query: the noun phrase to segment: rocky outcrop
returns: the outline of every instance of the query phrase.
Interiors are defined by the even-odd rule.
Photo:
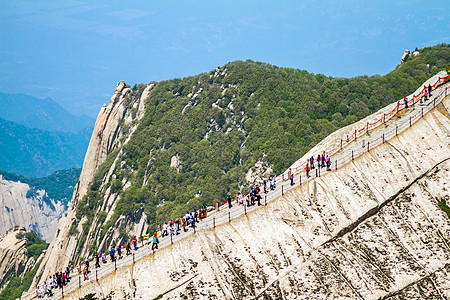
[[[179,157],[174,155],[173,157],[172,155],[170,166],[172,168],[178,169],[176,170],[179,171],[181,167],[181,161]]]
[[[334,171],[296,187],[263,208],[212,229],[199,231],[195,234],[140,260],[133,265],[121,268],[98,281],[87,284],[64,298],[77,299],[89,293],[96,293],[99,298],[109,295],[116,299],[152,299],[158,297],[181,299],[312,299],[316,298],[337,299],[444,299],[450,297],[450,220],[437,204],[450,202],[450,159],[450,119],[448,113],[450,109],[450,99],[446,98],[441,104],[405,131]],[[336,144],[335,136],[330,136],[324,144]],[[321,149],[319,145],[311,151],[317,154]]]
[[[4,236],[0,237],[0,288],[3,289],[10,278],[9,276],[14,277],[16,276],[21,277],[35,266],[36,260],[32,257],[28,257],[26,253],[27,252],[26,245],[26,238],[19,238],[16,236],[20,233],[24,234],[26,231],[24,228],[16,227],[8,231]]]
[[[111,98],[108,106],[103,106],[100,111],[96,121],[94,129],[86,154],[78,187],[77,195],[81,196],[85,194],[88,186],[98,168],[105,160],[107,155],[117,148],[121,126],[120,122],[123,121],[125,112],[127,108],[123,104],[127,95],[130,91],[130,88],[127,88],[124,81],[120,81],[117,85],[113,95]],[[76,197],[73,199],[78,199],[81,197]]]
[[[42,199],[46,191],[39,191],[36,196],[27,199],[27,193],[30,189],[29,185],[24,183],[4,180],[0,174],[0,234],[4,234],[9,229],[17,225],[24,227],[28,230],[33,230],[46,241],[50,241],[53,237],[58,225],[58,221],[66,209],[62,203],[50,200],[53,206],[53,208]]]
[[[119,81],[108,105],[102,107],[98,115],[86,155],[79,181],[75,187],[73,196],[67,214],[61,218],[56,235],[49,247],[37,274],[42,273],[42,278],[46,278],[50,275],[60,270],[78,257],[85,255],[88,250],[89,240],[83,245],[80,237],[83,232],[82,226],[84,219],[78,225],[78,234],[74,234],[69,231],[75,221],[76,204],[85,196],[89,185],[99,168],[110,153],[127,143],[138,124],[137,120],[143,118],[145,102],[154,84],[147,85],[139,96],[135,97],[132,90],[123,81]],[[111,217],[117,195],[112,194],[109,188],[106,192],[104,206],[96,208],[100,210],[108,208],[109,213],[107,220]],[[102,182],[103,187],[110,181],[116,161],[114,161],[112,166],[105,175]],[[97,233],[98,227],[92,226],[88,234],[88,239],[93,233]],[[119,218],[118,222],[126,221]],[[140,217],[145,216],[141,211]]]
[[[265,161],[261,160],[260,160],[255,163],[255,164],[254,168],[250,168],[247,172],[246,177],[247,182],[251,185],[255,185],[256,184],[260,185],[265,181],[269,180],[270,176],[271,175],[273,171],[271,166]]]
[[[406,49],[403,54],[401,58],[401,64],[403,64],[406,60],[410,54],[410,51]]]

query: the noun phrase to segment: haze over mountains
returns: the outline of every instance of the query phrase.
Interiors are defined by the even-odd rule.
[[[8,172],[23,175],[27,177],[44,177],[58,170],[81,167],[90,137],[94,123],[93,119],[87,116],[74,116],[50,98],[41,99],[22,94],[10,94],[0,93],[0,169]]]
[[[14,94],[0,93],[0,118],[20,124],[30,128],[35,128],[48,131],[60,131],[76,133],[80,133],[87,129],[91,129],[94,124],[94,120],[90,117],[86,115],[76,116],[70,113],[56,102],[50,98],[41,99],[24,94]]]

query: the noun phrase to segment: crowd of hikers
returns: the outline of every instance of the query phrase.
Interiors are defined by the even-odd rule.
[[[36,286],[36,291],[38,298],[50,297],[53,296],[54,289],[62,288],[70,282],[71,274],[76,276],[82,274],[84,281],[89,280],[89,276],[91,272],[89,260],[79,262],[78,266],[69,265],[63,272],[58,272],[47,279],[44,283]],[[161,237],[176,235],[180,234],[180,231],[187,232],[192,227],[195,231],[196,224],[201,219],[207,217],[207,208],[204,207],[200,209],[189,213],[189,212],[173,221],[163,224],[161,231]],[[96,269],[101,268],[101,264],[105,264],[109,261],[113,263],[117,260],[129,255],[138,250],[138,239],[135,235],[130,241],[124,244],[121,243],[117,246],[112,246],[108,251],[96,252],[93,258]],[[141,246],[152,244],[150,250],[158,249],[159,240],[157,231],[152,234],[148,234],[140,237]]]
[[[167,237],[178,235],[182,232],[186,232],[191,228],[195,230],[196,225],[199,221],[207,216],[208,209],[206,206],[188,213],[176,219],[163,224],[160,231],[160,237],[158,237],[158,232],[151,233],[140,237],[141,247],[145,244],[150,245],[149,250],[158,250],[159,238]],[[84,281],[89,280],[90,268],[90,264],[89,260],[85,260],[76,266],[70,265],[62,272],[57,273],[50,277],[43,284],[36,286],[36,291],[39,298],[47,296],[52,297],[54,289],[61,288],[69,283],[71,279],[70,274],[82,275]],[[138,239],[135,235],[130,241],[124,244],[120,243],[116,246],[112,246],[108,251],[96,252],[93,258],[96,270],[109,261],[113,263],[117,260],[129,255],[134,251],[138,251]],[[262,206],[261,202],[262,198],[261,193],[265,194],[272,190],[276,190],[276,176],[272,175],[268,180],[265,180],[261,186],[257,185],[253,187],[246,193],[240,193],[234,196],[237,205],[244,205],[248,207],[255,205]],[[324,152],[322,155],[318,155],[315,159],[313,156],[307,160],[306,169],[307,177],[310,177],[309,173],[311,169],[320,168],[326,168],[330,172],[331,161],[328,155]],[[294,175],[290,167],[287,174],[291,185],[294,185]],[[228,203],[228,207],[232,208],[232,197],[228,196],[224,204]]]
[[[327,167],[326,168],[327,171],[331,171],[331,160],[329,156],[324,151],[322,155],[319,154],[315,160],[313,155],[306,161],[306,165],[305,169],[307,178],[309,178],[311,174],[309,174],[311,170],[316,168],[316,165],[318,169]]]
[[[179,235],[181,230],[184,232],[188,231],[189,227],[193,228],[195,232],[196,224],[201,219],[206,218],[208,209],[204,206],[198,210],[194,210],[193,212],[186,212],[186,214],[176,219],[163,224],[161,231],[161,237]],[[159,241],[158,236],[158,232],[154,231],[152,238],[152,245],[151,250],[159,249],[158,248]]]
[[[199,221],[207,216],[208,208],[205,206],[198,210],[188,212],[184,215],[163,224],[160,231],[160,237],[157,232],[151,233],[140,237],[141,246],[148,244],[151,251],[158,250],[159,238],[170,237],[188,231],[191,227],[195,232],[196,225]],[[82,261],[75,267],[72,265],[68,266],[63,272],[59,272],[49,277],[43,284],[36,286],[36,291],[39,298],[47,296],[52,297],[54,289],[61,288],[69,283],[71,279],[71,274],[82,275],[84,281],[89,280],[90,271],[90,264],[89,260]],[[93,258],[96,270],[109,261],[113,263],[117,260],[129,255],[134,251],[138,251],[138,239],[135,235],[130,241],[124,244],[120,243],[116,246],[111,246],[108,251],[96,252]],[[235,195],[234,199],[237,205],[244,205],[248,207],[255,205],[262,206],[261,202],[262,198],[261,193],[265,194],[272,190],[276,189],[276,176],[272,175],[268,180],[265,180],[261,186],[257,185],[251,188],[248,192]],[[331,161],[328,155],[324,152],[323,154],[308,159],[305,167],[307,177],[310,177],[309,173],[311,169],[320,168],[326,168],[330,172]],[[291,185],[294,185],[294,175],[290,167],[287,174]],[[232,208],[232,197],[228,196],[223,203],[228,203],[228,207]]]
[[[63,271],[65,272],[58,272],[52,276],[49,277],[47,281],[46,281],[42,284],[36,286],[36,290],[38,298],[42,298],[46,296],[50,296],[49,297],[53,296],[53,290],[57,288],[61,288],[66,285],[71,279],[70,275],[73,268],[68,267]]]
[[[420,102],[420,104],[422,104],[430,98],[431,100],[432,92],[432,87],[430,83],[427,88],[426,86],[425,86],[420,94],[419,100]],[[406,109],[407,107],[408,109],[408,102],[409,102],[407,97],[404,97],[403,99],[403,103]],[[401,100],[399,99],[397,102],[398,107],[401,103]]]

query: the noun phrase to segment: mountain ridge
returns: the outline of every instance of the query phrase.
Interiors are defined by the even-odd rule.
[[[88,128],[81,134],[57,131],[46,131],[35,128],[29,128],[14,122],[8,121],[0,118],[0,169],[29,177],[42,177],[47,176],[57,170],[81,167],[91,132]]]
[[[42,99],[30,96],[22,93],[16,94],[0,93],[0,118],[23,125],[29,128],[35,128],[47,131],[58,131],[76,133],[81,133],[87,129],[90,130],[94,124],[94,120],[86,115],[78,116],[73,115],[56,102],[49,97]]]

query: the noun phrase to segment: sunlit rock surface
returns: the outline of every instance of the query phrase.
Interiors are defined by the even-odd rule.
[[[50,207],[43,199],[45,191],[38,191],[37,195],[30,198],[26,197],[27,193],[30,188],[28,184],[4,180],[0,174],[0,235],[5,234],[7,230],[17,225],[24,227],[28,230],[33,230],[41,237],[47,241],[51,241],[55,233],[60,218],[66,209],[62,203],[51,200],[53,207]]]
[[[113,95],[108,105],[102,107],[97,118],[91,139],[86,154],[79,180],[74,189],[74,193],[67,212],[60,220],[58,224],[58,229],[50,245],[37,273],[39,278],[45,278],[58,272],[67,267],[74,256],[75,249],[80,240],[79,235],[71,235],[69,231],[76,212],[75,208],[78,201],[86,194],[88,186],[99,167],[105,160],[108,154],[117,149],[124,143],[126,143],[136,128],[138,123],[132,124],[132,120],[138,120],[144,116],[144,104],[153,84],[149,84],[144,90],[139,99],[128,99],[127,96],[130,92],[130,88],[126,86],[125,82],[120,81],[117,85]],[[111,202],[110,210],[111,214],[115,210],[114,197],[109,198],[110,194],[108,190],[106,205]],[[124,126],[129,127],[128,136],[122,136],[122,130]],[[88,241],[80,255],[85,255],[88,245]],[[109,178],[113,170],[109,170],[107,178]],[[81,223],[78,228],[80,233],[82,232]],[[136,111],[134,118],[132,111],[134,108]],[[98,230],[94,226],[89,231]],[[33,285],[37,281],[36,277]]]

